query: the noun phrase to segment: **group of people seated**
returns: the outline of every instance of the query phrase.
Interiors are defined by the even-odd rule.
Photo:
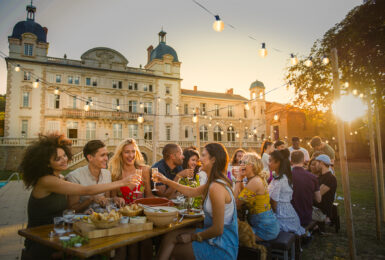
[[[181,194],[189,198],[195,198],[196,207],[202,207],[205,214],[203,228],[180,229],[166,234],[162,239],[157,254],[157,259],[207,259],[211,257],[227,259],[236,259],[239,245],[237,210],[246,209],[248,213],[248,220],[257,241],[267,241],[275,239],[281,230],[303,236],[306,227],[315,216],[318,221],[328,221],[336,189],[336,181],[331,167],[335,159],[321,152],[314,152],[312,158],[299,145],[299,138],[293,138],[293,146],[287,149],[284,142],[274,144],[267,141],[263,144],[261,157],[254,152],[249,152],[239,149],[235,152],[230,163],[226,148],[220,143],[208,143],[202,150],[201,154],[193,146],[184,150],[177,144],[167,144],[163,149],[163,158],[151,167],[145,165],[142,155],[134,139],[124,140],[117,146],[114,155],[109,160],[107,146],[100,140],[89,141],[84,147],[83,152],[88,164],[73,171],[63,177],[62,172],[67,169],[72,156],[70,142],[61,135],[52,134],[47,136],[41,135],[38,141],[27,148],[20,166],[26,188],[33,188],[28,203],[28,228],[53,223],[53,217],[60,216],[65,209],[72,209],[79,213],[89,212],[110,204],[120,207],[133,202],[138,198],[158,196],[172,199]],[[25,240],[24,259],[49,259],[53,257],[60,257],[54,250],[27,239]],[[133,246],[117,249],[115,259],[124,259],[128,255],[133,256],[140,254],[142,259],[152,259],[152,241],[148,240]],[[330,150],[326,143],[322,143],[318,136],[311,141],[314,150]],[[151,168],[159,170],[152,175]]]

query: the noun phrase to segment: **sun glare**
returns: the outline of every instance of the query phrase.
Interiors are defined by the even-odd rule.
[[[346,122],[351,122],[355,120],[360,117],[364,116],[366,112],[367,108],[367,106],[363,103],[362,99],[350,94],[350,95],[343,96],[338,100],[333,103],[332,107],[333,113],[337,116],[342,120]]]

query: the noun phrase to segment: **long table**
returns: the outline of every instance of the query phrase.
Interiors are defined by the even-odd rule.
[[[135,243],[170,232],[171,231],[197,224],[203,221],[203,216],[198,218],[185,219],[180,223],[172,224],[168,227],[159,228],[154,226],[153,230],[124,234],[112,236],[90,239],[88,243],[78,248],[74,247],[68,248],[63,248],[58,237],[49,238],[49,234],[53,229],[53,225],[48,225],[25,229],[18,230],[19,235],[44,245],[51,247],[68,254],[82,258],[86,258],[95,255],[105,253],[117,248]]]

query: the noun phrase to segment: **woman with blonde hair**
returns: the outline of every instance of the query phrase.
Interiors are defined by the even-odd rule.
[[[255,234],[256,240],[261,241],[266,241],[274,239],[279,235],[280,228],[278,221],[271,209],[267,180],[269,173],[263,170],[264,166],[262,161],[256,153],[246,153],[242,158],[240,164],[242,168],[241,172],[237,177],[234,193],[237,198],[237,206],[240,207],[245,204],[249,211],[248,220]],[[243,178],[247,177],[247,184],[244,186]]]
[[[144,196],[147,197],[152,197],[150,182],[150,167],[144,165],[143,161],[143,157],[134,139],[128,138],[130,139],[123,140],[117,147],[114,154],[110,160],[109,165],[109,169],[111,173],[112,181],[119,180],[128,176],[133,176],[138,174],[138,170],[142,170],[142,181],[139,185],[135,186],[131,185],[122,187],[118,190],[112,191],[112,196],[119,196],[123,198],[126,204],[131,203],[136,199]]]

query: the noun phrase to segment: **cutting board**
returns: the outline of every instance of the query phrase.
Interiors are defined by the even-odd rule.
[[[97,229],[93,224],[82,222],[84,221],[79,221],[74,223],[73,228],[75,232],[82,236],[88,237],[90,239],[103,237],[116,235],[137,232],[151,230],[153,229],[153,224],[152,222],[148,222],[141,224],[130,224],[132,223],[124,224],[120,224],[117,226],[112,228],[102,229]]]

